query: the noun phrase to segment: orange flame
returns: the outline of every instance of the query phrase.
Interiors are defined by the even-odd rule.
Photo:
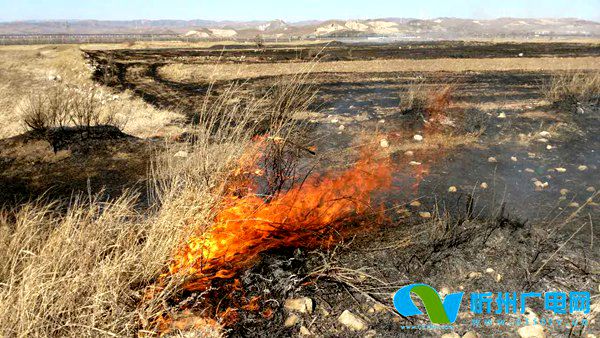
[[[242,269],[251,265],[257,258],[259,254],[268,250],[285,247],[309,247],[331,242],[336,231],[339,231],[344,219],[354,215],[360,215],[371,209],[371,195],[374,191],[390,187],[392,180],[392,172],[389,160],[376,160],[364,155],[353,167],[336,175],[314,176],[299,185],[272,198],[268,202],[261,197],[251,194],[243,197],[229,196],[225,198],[222,208],[215,218],[214,223],[208,230],[196,232],[176,254],[169,268],[170,274],[183,273],[193,277],[187,286],[188,291],[206,290],[214,278],[232,278]]]

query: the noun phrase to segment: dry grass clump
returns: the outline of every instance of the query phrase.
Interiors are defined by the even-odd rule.
[[[268,120],[267,138],[285,143],[299,128],[291,116],[309,102],[298,105],[295,99],[305,90],[300,84],[283,84],[283,86],[234,109],[225,105],[208,105],[199,114],[199,123],[193,127],[190,143],[168,146],[166,151],[158,155],[151,169],[150,208],[140,211],[137,195],[129,192],[114,200],[101,200],[95,196],[78,197],[66,204],[29,203],[13,210],[0,210],[0,296],[0,336],[15,337],[45,337],[49,336],[72,337],[131,336],[157,333],[159,318],[175,318],[174,312],[167,304],[180,289],[187,277],[185,273],[161,278],[161,284],[155,283],[169,264],[172,255],[191,233],[210,228],[217,207],[231,180],[236,179],[236,169],[247,160],[244,156],[255,156],[253,140],[262,121]],[[204,334],[219,336],[218,325],[212,323],[210,328],[202,327]],[[188,337],[197,334],[173,328],[170,334]],[[235,97],[235,88],[231,88],[223,97]]]
[[[415,114],[424,116],[428,116],[443,113],[446,108],[450,105],[454,87],[448,84],[433,85],[427,85],[422,81],[417,80],[409,84],[405,90],[400,93],[400,104],[399,108],[401,113],[406,114]]]
[[[550,81],[543,86],[543,92],[546,98],[556,106],[567,109],[572,109],[577,106],[582,105],[598,105],[600,102],[600,72],[571,72],[553,76]]]

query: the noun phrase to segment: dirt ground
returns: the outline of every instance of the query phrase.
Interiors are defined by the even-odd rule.
[[[355,154],[355,148],[365,134],[387,139],[384,152],[398,163],[418,163],[394,174],[393,189],[376,197],[387,210],[388,219],[370,227],[348,225],[352,233],[340,239],[341,245],[328,248],[293,248],[265,254],[260,263],[240,276],[248,296],[261,296],[261,309],[270,309],[272,314],[245,311],[236,325],[229,328],[230,336],[409,337],[475,332],[480,336],[519,336],[517,327],[472,327],[472,315],[464,310],[451,330],[416,331],[405,326],[427,323],[424,317],[401,318],[393,308],[391,295],[405,284],[426,283],[449,292],[508,291],[591,291],[593,310],[588,316],[590,326],[545,328],[546,336],[582,336],[598,333],[599,260],[600,252],[592,238],[600,238],[600,215],[595,190],[599,189],[600,107],[584,106],[582,112],[560,110],[544,99],[542,87],[555,73],[567,70],[598,72],[600,45],[592,43],[510,43],[443,42],[417,44],[280,46],[263,50],[233,45],[207,48],[89,49],[82,53],[91,67],[90,78],[111,88],[117,93],[126,92],[158,111],[175,111],[181,117],[162,124],[161,128],[175,124],[182,134],[210,89],[218,94],[234,80],[248,93],[261,92],[297,71],[313,70],[305,80],[319,90],[312,109],[297,117],[309,120],[312,144],[317,154],[305,159],[307,166],[317,164],[316,171],[346,166]],[[66,197],[75,192],[105,189],[111,197],[126,188],[142,187],[151,155],[167,132],[99,140],[93,143],[54,151],[47,143],[23,135],[0,140],[0,203],[12,203],[48,192],[51,198]],[[434,132],[400,111],[400,93],[416,82],[429,86],[451,85],[453,98],[445,112],[450,122],[443,134]],[[284,308],[285,299],[309,297],[315,308],[301,314]],[[363,321],[365,327],[353,332],[337,320],[346,309]],[[533,302],[527,313],[506,318],[546,316],[541,302]],[[477,134],[465,123],[467,114],[481,117]],[[293,315],[297,318],[292,325],[285,324]]]

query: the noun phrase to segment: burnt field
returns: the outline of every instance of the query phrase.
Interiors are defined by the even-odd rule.
[[[168,288],[168,277],[184,275],[186,281],[158,306],[163,311],[136,327],[157,333],[175,335],[218,325],[227,336],[410,337],[449,334],[480,336],[584,336],[598,332],[599,252],[595,238],[599,238],[600,140],[599,72],[600,48],[599,44],[435,42],[425,43],[286,46],[253,48],[233,45],[202,49],[82,50],[94,83],[117,94],[126,92],[160,110],[178,112],[182,118],[170,123],[177,133],[158,131],[151,137],[135,137],[104,126],[61,133],[27,133],[0,141],[0,202],[12,206],[40,196],[50,201],[100,194],[102,200],[127,195],[128,188],[136,191],[135,210],[143,215],[155,209],[157,190],[148,189],[156,175],[156,154],[168,158],[170,172],[161,189],[187,185],[176,177],[173,162],[191,160],[186,166],[196,170],[207,190],[195,188],[187,191],[173,208],[183,224],[202,224],[176,252],[168,267],[136,298],[143,305]],[[457,321],[451,328],[422,331],[409,327],[429,323],[425,316],[403,317],[394,310],[392,296],[401,286],[425,282],[445,294],[453,292],[544,291],[590,291],[592,311],[576,316],[577,324],[543,328],[532,319],[562,317],[544,310],[543,298],[531,301],[524,312],[499,316],[509,322],[526,318],[532,322],[520,326],[474,326],[472,320],[485,318],[469,312],[466,298]],[[259,156],[246,151],[224,169],[216,165],[197,165],[190,159],[220,156],[243,146],[228,140],[216,147],[223,133],[240,133],[249,124],[253,128],[247,137],[260,148]],[[222,204],[196,197],[217,190],[225,192]],[[223,170],[236,174],[214,178],[205,173]],[[294,112],[283,124],[276,117],[279,111]],[[269,118],[246,116],[247,112],[269,112]],[[194,203],[211,210],[187,212]]]

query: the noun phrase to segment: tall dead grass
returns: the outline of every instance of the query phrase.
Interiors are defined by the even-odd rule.
[[[577,106],[582,104],[587,105],[596,105],[600,104],[600,72],[570,72],[553,76],[543,87],[543,94],[550,102],[559,107],[568,109],[572,109]]]
[[[449,84],[445,84],[427,85],[423,80],[416,80],[409,84],[400,94],[400,103],[399,108],[401,113],[426,115],[428,116],[443,113],[445,109],[447,109],[451,102],[452,95],[455,89],[453,85]]]
[[[8,337],[77,337],[153,335],[157,329],[154,319],[171,315],[167,302],[178,292],[186,277],[182,275],[166,276],[159,285],[154,284],[168,265],[171,256],[193,230],[210,227],[217,206],[235,169],[247,154],[252,154],[252,140],[259,131],[287,145],[301,128],[292,117],[296,111],[306,108],[313,94],[300,83],[300,75],[293,82],[280,84],[263,96],[256,97],[245,103],[230,104],[230,98],[236,97],[239,87],[231,87],[224,94],[209,102],[200,110],[198,122],[190,133],[189,143],[167,145],[167,150],[159,154],[150,171],[152,182],[149,187],[152,204],[150,208],[140,209],[138,197],[134,192],[129,192],[114,200],[102,200],[94,196],[79,196],[66,203],[47,204],[38,201],[23,205],[16,209],[0,211],[0,297],[0,335]],[[218,337],[218,326],[204,330]]]

